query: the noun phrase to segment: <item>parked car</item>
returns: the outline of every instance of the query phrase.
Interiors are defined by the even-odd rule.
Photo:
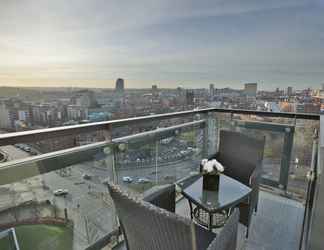
[[[147,178],[139,178],[137,182],[140,183],[150,183],[151,181]]]
[[[66,189],[58,189],[53,192],[55,196],[60,196],[67,195],[68,194],[68,190]]]
[[[31,149],[30,154],[33,155],[38,155],[38,151],[37,153],[34,149]]]
[[[132,178],[128,176],[125,176],[121,179],[123,179],[123,182],[130,183],[134,180]]]
[[[90,180],[92,177],[92,176],[88,174],[84,174],[83,173],[82,178],[86,180]]]

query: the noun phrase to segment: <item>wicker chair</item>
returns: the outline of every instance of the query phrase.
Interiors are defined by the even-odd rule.
[[[215,158],[224,165],[225,169],[224,173],[229,176],[252,188],[252,191],[248,201],[241,203],[239,207],[240,209],[240,222],[246,226],[247,226],[247,232],[246,236],[248,237],[249,228],[251,221],[253,210],[257,211],[259,192],[259,185],[261,178],[263,154],[264,150],[265,138],[259,139],[253,138],[238,132],[222,130],[220,132],[220,138],[219,151],[209,159]]]
[[[150,195],[145,197],[146,201],[133,198],[113,184],[107,183],[110,194],[114,202],[115,206],[120,222],[121,228],[125,238],[126,249],[131,250],[217,250],[236,250],[237,230],[239,215],[238,208],[233,212],[221,233],[218,235],[194,223],[190,220],[167,210],[156,206],[147,201],[164,206],[168,209],[173,210],[175,201],[172,194],[169,200],[165,199],[170,193],[174,192],[174,185],[159,190],[158,194]],[[163,197],[161,202],[158,197]]]

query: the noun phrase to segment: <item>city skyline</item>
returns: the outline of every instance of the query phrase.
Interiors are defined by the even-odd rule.
[[[319,89],[324,81],[324,59],[320,51],[324,50],[324,33],[322,28],[324,4],[323,0],[306,1],[300,0],[263,2],[252,0],[243,2],[235,1],[206,1],[200,4],[193,1],[162,1],[146,2],[140,5],[131,1],[121,3],[104,1],[81,2],[77,1],[44,1],[34,0],[29,2],[11,1],[5,0],[0,3],[0,53],[3,57],[0,61],[0,86],[82,87],[113,88],[117,78],[121,77],[125,79],[127,88],[150,88],[154,83],[163,88],[175,88],[179,86],[186,88],[207,88],[211,82],[218,88],[226,87],[241,88],[245,82],[257,82],[259,89],[272,90],[277,87],[284,88],[291,86],[297,89],[310,87]]]

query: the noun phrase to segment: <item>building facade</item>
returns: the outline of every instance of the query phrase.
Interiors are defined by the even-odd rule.
[[[116,81],[115,91],[118,93],[124,93],[124,87],[125,89],[124,83],[124,79],[120,78],[119,77]]]
[[[256,96],[257,92],[257,83],[246,83],[244,86],[244,94],[248,96]]]

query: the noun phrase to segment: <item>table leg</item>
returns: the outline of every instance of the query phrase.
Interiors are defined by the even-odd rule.
[[[211,213],[209,213],[209,230],[212,231],[213,225],[213,214]]]
[[[232,213],[233,208],[231,206],[227,211],[227,217],[229,217]]]
[[[190,200],[188,200],[190,209],[190,213],[191,221],[193,218],[193,211],[192,204]]]

